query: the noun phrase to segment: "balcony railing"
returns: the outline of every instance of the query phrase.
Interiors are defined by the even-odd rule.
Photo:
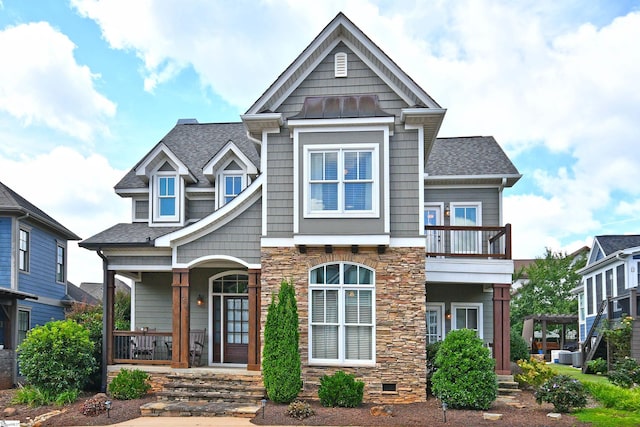
[[[145,330],[143,331],[113,331],[113,357],[115,363],[140,364],[170,364],[172,356],[171,354],[172,332],[157,332],[153,330]]]
[[[477,227],[473,226],[425,226],[426,246],[426,257],[457,257],[499,259],[511,259],[511,224],[502,227],[496,226]]]

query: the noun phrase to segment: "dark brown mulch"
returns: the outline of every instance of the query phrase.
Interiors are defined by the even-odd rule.
[[[143,399],[127,400],[114,400],[109,414],[105,413],[94,416],[86,416],[82,413],[84,402],[93,397],[96,393],[84,393],[77,401],[72,404],[59,407],[54,405],[31,408],[25,405],[20,405],[12,404],[11,401],[15,393],[15,389],[8,390],[0,390],[0,420],[4,419],[11,420],[20,420],[21,423],[26,423],[33,420],[38,416],[60,410],[60,414],[51,417],[39,424],[40,427],[92,426],[111,425],[139,417],[140,415],[140,406],[146,403],[156,401],[156,396],[152,394],[148,394]],[[2,412],[7,407],[15,408],[17,412],[15,416],[7,417],[3,417]]]
[[[433,397],[426,402],[402,405],[392,405],[393,416],[372,416],[370,411],[374,404],[365,404],[357,408],[324,408],[316,401],[308,401],[316,414],[303,420],[297,420],[286,415],[287,405],[267,403],[263,417],[260,411],[251,422],[257,425],[337,426],[427,426],[462,427],[488,426],[499,427],[541,427],[552,426],[556,427],[589,426],[590,424],[580,422],[573,416],[563,413],[560,419],[552,419],[546,415],[554,410],[551,404],[537,405],[531,391],[522,391],[516,400],[525,406],[520,408],[509,405],[501,401],[496,401],[488,411],[454,410],[450,409],[446,411],[446,419],[439,402]],[[502,419],[496,421],[483,419],[483,413],[502,413]]]

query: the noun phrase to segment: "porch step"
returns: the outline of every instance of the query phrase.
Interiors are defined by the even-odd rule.
[[[156,393],[157,401],[143,405],[140,409],[142,416],[222,416],[253,417],[261,407],[261,401],[265,393],[261,375],[250,373],[226,373],[218,371],[209,373],[201,369],[200,373],[175,372],[167,376],[168,382],[164,384],[163,390]]]

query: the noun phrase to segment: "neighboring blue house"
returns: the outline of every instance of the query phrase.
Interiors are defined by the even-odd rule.
[[[52,320],[64,319],[64,308],[74,299],[68,296],[67,267],[68,240],[81,240],[78,236],[21,196],[0,182],[0,346],[0,389],[11,387],[15,382],[15,350],[25,337],[28,330],[35,326],[44,324]]]
[[[595,237],[586,267],[577,271],[582,277],[582,287],[578,290],[579,312],[579,323],[580,341],[583,348],[584,362],[599,357],[606,357],[606,351],[604,343],[598,333],[600,326],[605,319],[613,323],[618,322],[622,317],[631,316],[635,321],[638,317],[638,298],[637,291],[640,280],[640,235],[603,235]],[[632,357],[640,358],[640,324],[634,322],[632,342]]]

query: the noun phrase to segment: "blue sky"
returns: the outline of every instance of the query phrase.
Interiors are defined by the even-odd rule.
[[[186,0],[180,1],[74,0],[68,1],[0,0],[0,179],[85,239],[117,222],[130,222],[130,203],[116,196],[112,186],[173,127],[178,118],[196,118],[201,122],[235,122],[340,10],[344,13],[447,110],[440,136],[494,135],[524,177],[514,188],[504,190],[504,221],[513,224],[515,258],[541,257],[546,247],[567,253],[591,242],[594,235],[640,233],[640,152],[637,148],[640,136],[640,1],[499,1],[495,0],[413,1],[230,1]],[[97,255],[70,244],[69,279],[74,282],[101,281],[101,264]]]

